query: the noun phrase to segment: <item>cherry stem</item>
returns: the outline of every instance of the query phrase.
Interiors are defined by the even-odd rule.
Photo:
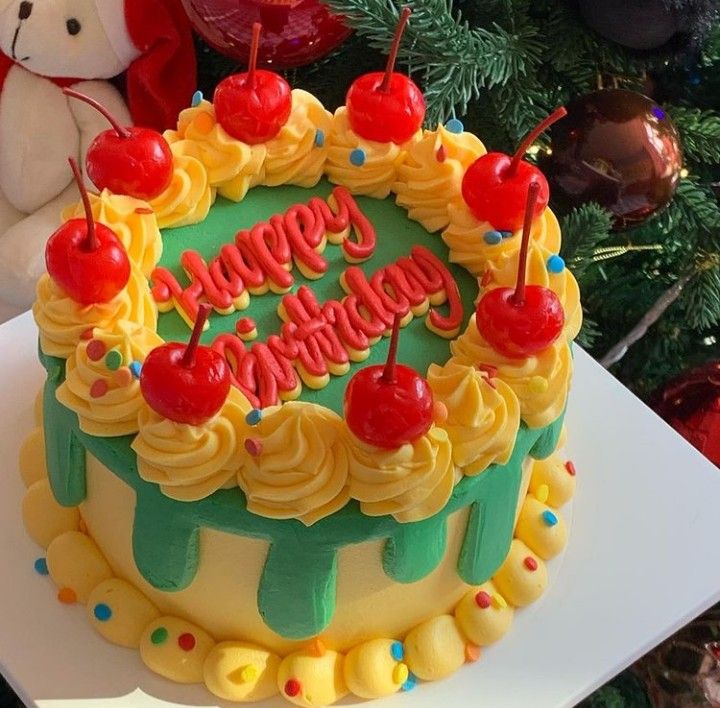
[[[396,364],[400,327],[402,316],[397,312],[394,318],[390,344],[388,355],[384,370],[381,379],[384,383],[391,384],[396,383]]]
[[[206,322],[212,309],[212,305],[204,303],[200,305],[191,336],[180,363],[180,365],[186,368],[191,368],[195,362],[195,356],[203,329]]]
[[[527,263],[530,237],[535,207],[540,189],[540,185],[536,180],[529,184],[523,227],[521,246],[519,254],[517,281],[515,291],[511,299],[513,304],[517,306],[523,305],[525,300],[525,294]]]
[[[254,22],[252,28],[252,35],[249,60],[248,69],[248,78],[247,80],[250,88],[254,88],[255,84],[256,70],[259,47],[260,37],[262,29],[262,24],[259,22]]]
[[[385,74],[382,82],[378,91],[389,93],[391,79],[397,58],[402,37],[409,18],[412,13],[411,7],[404,6],[401,11],[399,20],[391,47],[386,66]]]
[[[507,175],[510,176],[514,175],[520,162],[535,140],[548,128],[567,114],[565,107],[560,106],[529,133],[513,156],[512,161],[508,169]]]
[[[85,186],[83,177],[77,162],[73,157],[69,157],[68,160],[80,193],[86,217],[87,225],[87,237],[83,249],[89,252],[94,252],[99,248],[99,244],[96,233],[95,224],[89,197],[88,192]]]
[[[66,96],[77,99],[84,102],[93,108],[106,118],[119,137],[127,139],[131,137],[131,133],[127,128],[120,125],[117,120],[104,106],[94,99],[86,95],[69,88],[64,88],[63,92]]]

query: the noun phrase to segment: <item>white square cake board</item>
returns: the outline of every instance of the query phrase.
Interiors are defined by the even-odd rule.
[[[718,536],[720,501],[720,472],[590,358],[576,348],[576,370],[567,421],[570,434],[568,449],[579,473],[569,544],[560,568],[551,569],[551,584],[541,600],[517,614],[509,635],[446,681],[419,685],[415,690],[374,703],[383,708],[476,708],[541,708],[573,705],[720,598],[720,554]],[[65,607],[56,601],[53,583],[35,573],[32,562],[43,553],[24,533],[19,509],[23,492],[16,461],[19,445],[32,426],[32,403],[45,375],[36,357],[36,330],[29,313],[0,326],[0,449],[4,463],[0,483],[0,669],[28,705],[44,708],[144,708],[152,706],[225,706],[199,686],[177,686],[152,674],[142,663],[138,652],[110,645],[92,630],[80,606]],[[262,703],[263,708],[285,707],[290,704],[279,698]],[[348,698],[341,705],[368,705]]]

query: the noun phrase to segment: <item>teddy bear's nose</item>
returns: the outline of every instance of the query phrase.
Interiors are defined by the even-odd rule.
[[[22,0],[24,1],[20,3],[18,16],[21,21],[29,18],[32,12],[33,3],[26,0]]]

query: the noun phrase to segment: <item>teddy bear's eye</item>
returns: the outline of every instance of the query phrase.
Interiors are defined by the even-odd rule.
[[[68,33],[72,36],[78,35],[81,30],[81,25],[79,21],[75,18],[71,18],[67,20],[66,25]]]

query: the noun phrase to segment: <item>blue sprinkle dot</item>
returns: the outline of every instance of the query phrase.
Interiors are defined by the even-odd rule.
[[[417,678],[413,673],[409,673],[407,680],[402,684],[401,689],[404,691],[409,691],[415,688],[417,684]]]
[[[460,134],[464,132],[464,127],[463,122],[456,118],[452,118],[446,123],[445,127],[450,133]]]
[[[246,421],[248,425],[255,426],[261,421],[262,417],[262,411],[259,409],[252,409],[246,416]]]
[[[549,526],[555,526],[558,522],[558,518],[553,512],[549,510],[545,510],[542,514],[543,521]]]
[[[198,90],[194,92],[192,97],[191,104],[192,107],[196,107],[203,101],[204,97],[202,91]]]
[[[499,244],[502,240],[502,236],[501,232],[492,230],[494,231],[489,231],[485,232],[484,237],[485,242],[489,245],[495,245]]]
[[[103,603],[99,603],[93,608],[94,615],[98,621],[105,622],[109,620],[112,616],[112,610],[107,604]]]
[[[317,128],[315,136],[315,145],[318,147],[323,147],[325,143],[325,135],[323,130]]]
[[[34,568],[37,573],[46,577],[49,573],[46,558],[42,557],[36,560],[34,564]]]
[[[135,378],[139,378],[141,373],[142,365],[139,361],[134,361],[130,364],[129,368]]]
[[[501,235],[503,239],[512,237],[513,235],[513,231],[500,231]]]
[[[350,154],[350,161],[352,165],[359,167],[363,166],[365,162],[366,156],[364,150],[359,148],[353,150]]]
[[[654,106],[651,110],[652,114],[659,120],[663,120],[664,119],[666,115],[663,109],[658,106]]]
[[[396,641],[392,643],[390,651],[393,659],[397,661],[402,661],[404,657],[404,648],[402,642]]]
[[[547,270],[551,273],[557,274],[562,272],[565,268],[565,264],[564,260],[560,255],[554,254],[548,258],[547,263]]]

